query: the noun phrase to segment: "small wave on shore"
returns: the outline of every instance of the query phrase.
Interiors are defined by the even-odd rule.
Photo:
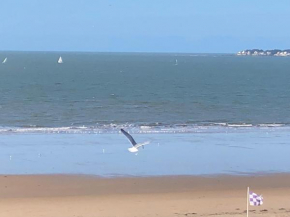
[[[36,126],[6,127],[0,127],[0,134],[12,134],[33,133],[56,134],[114,134],[119,133],[121,128],[125,128],[133,133],[146,134],[148,133],[153,134],[180,133],[204,133],[235,132],[238,130],[242,131],[261,130],[281,130],[290,128],[289,124],[268,123],[260,124],[236,123],[216,123],[194,124],[181,124],[163,125],[162,123],[140,124],[132,124],[128,123],[122,124],[115,124],[111,123],[111,124],[90,125],[54,127]]]

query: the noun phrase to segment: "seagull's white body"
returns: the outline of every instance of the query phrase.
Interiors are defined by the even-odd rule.
[[[134,146],[130,148],[128,148],[129,151],[133,153],[138,152],[138,148],[143,147],[151,142],[147,141],[143,143],[139,143]]]
[[[128,148],[128,151],[132,153],[138,152],[138,149],[134,147],[130,147],[132,148]]]

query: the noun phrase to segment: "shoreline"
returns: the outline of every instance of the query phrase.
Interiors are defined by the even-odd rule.
[[[141,216],[159,216],[163,217],[178,216],[245,216],[246,202],[246,190],[248,186],[256,193],[264,195],[264,206],[250,207],[250,213],[266,216],[286,216],[290,211],[290,174],[276,174],[263,176],[203,176],[180,176],[107,178],[83,175],[0,175],[0,216],[10,217],[27,216],[33,217],[42,216],[66,217],[73,216],[122,216],[126,217]]]

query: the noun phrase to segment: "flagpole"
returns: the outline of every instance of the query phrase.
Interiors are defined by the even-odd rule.
[[[247,217],[249,216],[249,186],[247,189]]]

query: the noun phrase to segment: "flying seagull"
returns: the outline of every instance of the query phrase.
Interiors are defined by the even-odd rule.
[[[121,132],[128,138],[131,143],[132,143],[133,147],[129,148],[128,147],[129,152],[135,153],[133,152],[138,152],[138,148],[142,147],[143,149],[144,147],[144,146],[150,143],[151,142],[147,141],[143,143],[136,143],[136,142],[133,138],[129,133],[122,129],[121,128]]]

